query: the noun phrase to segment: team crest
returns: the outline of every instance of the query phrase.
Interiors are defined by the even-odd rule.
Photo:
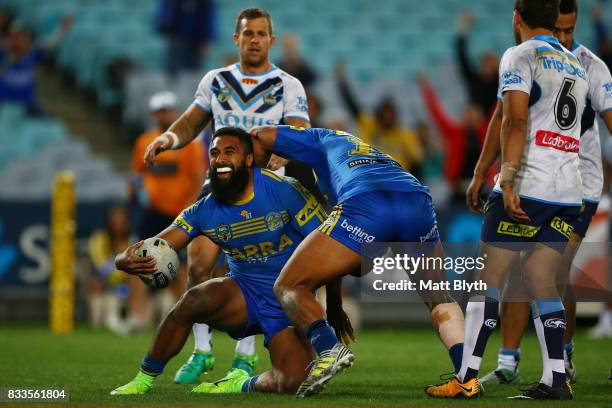
[[[225,102],[229,100],[231,96],[230,92],[228,88],[224,87],[225,88],[220,88],[218,93],[217,96],[218,101],[221,103]]]
[[[275,95],[271,92],[263,96],[263,100],[264,104],[269,105],[273,105],[277,103],[277,99]]]
[[[282,227],[283,223],[282,218],[280,214],[275,212],[273,212],[268,214],[265,218],[265,222],[267,226],[269,231],[274,231]]]
[[[241,211],[240,215],[247,220],[252,218],[252,213],[245,209]]]
[[[229,241],[231,238],[231,231],[229,226],[224,224],[222,224],[217,227],[216,231],[216,235],[218,240],[225,243]]]

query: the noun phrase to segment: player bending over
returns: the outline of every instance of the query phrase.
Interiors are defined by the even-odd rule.
[[[487,341],[498,322],[499,294],[509,269],[521,258],[521,271],[530,297],[532,315],[543,358],[543,375],[535,386],[515,398],[564,400],[574,398],[566,377],[563,355],[563,339],[567,320],[556,284],[557,275],[562,266],[562,255],[580,212],[583,196],[579,166],[580,120],[585,107],[589,84],[587,75],[577,58],[566,49],[552,35],[559,12],[559,0],[516,0],[513,23],[518,45],[505,52],[500,67],[500,108],[502,113],[501,130],[501,150],[502,164],[500,176],[486,206],[480,249],[487,256],[481,278],[488,286],[486,293],[471,297],[466,310],[466,336],[461,369],[456,376],[443,385],[426,387],[427,395],[442,398],[474,398],[481,395],[481,388],[477,377]],[[493,131],[487,135],[494,139]],[[491,149],[490,142],[484,148]]]
[[[251,132],[255,146],[261,147],[267,154],[256,156],[256,163],[265,163],[269,154],[273,153],[287,159],[300,161],[312,167],[317,175],[320,189],[336,207],[329,218],[300,244],[285,266],[274,287],[276,296],[294,326],[309,339],[319,357],[313,364],[308,376],[298,389],[297,395],[303,397],[320,392],[328,381],[353,363],[354,355],[348,348],[340,343],[325,317],[325,312],[313,295],[313,290],[348,274],[358,272],[361,264],[361,241],[350,232],[358,228],[377,242],[416,242],[433,249],[425,255],[443,256],[433,204],[427,188],[422,185],[389,156],[366,144],[352,134],[326,129],[307,129],[284,126],[255,129]],[[429,293],[426,302],[434,324],[455,365],[461,359],[463,336],[463,313],[446,292]],[[439,271],[418,271],[416,278],[440,279]]]
[[[581,209],[580,216],[575,224],[564,253],[562,272],[559,277],[559,291],[562,296],[567,319],[567,325],[564,337],[564,360],[566,373],[571,383],[576,382],[576,369],[573,362],[574,346],[573,337],[576,315],[576,302],[569,282],[569,278],[572,262],[596,210],[602,193],[603,183],[603,173],[599,129],[595,114],[600,114],[609,132],[612,132],[612,94],[606,90],[612,88],[612,78],[606,64],[586,47],[575,40],[574,35],[578,14],[577,0],[560,0],[560,13],[555,26],[554,34],[563,46],[572,51],[585,69],[590,81],[588,98],[590,102],[582,116],[579,153],[583,190],[583,205]],[[480,380],[483,384],[490,383],[509,384],[519,382],[520,342],[529,320],[529,302],[503,301],[501,309],[501,328],[503,344],[498,356],[498,367]],[[496,133],[497,148],[490,149],[494,154],[486,156],[481,155],[475,174],[486,172],[496,157],[499,146],[499,132]],[[508,284],[522,284],[519,279],[511,279]],[[512,287],[509,293],[516,293],[517,289]]]
[[[253,152],[250,138],[244,130],[233,128],[222,128],[215,133],[210,151],[211,175],[211,193],[181,213],[172,225],[158,235],[170,243],[177,250],[184,247],[196,236],[204,236],[211,244],[202,262],[206,268],[213,268],[221,248],[227,256],[230,272],[226,277],[216,278],[189,289],[164,319],[157,332],[153,344],[143,359],[139,373],[127,384],[112,391],[111,395],[145,394],[152,388],[154,380],[162,371],[167,362],[181,350],[194,323],[205,323],[238,338],[264,333],[264,344],[269,350],[272,369],[252,377],[244,370],[237,368],[217,382],[201,384],[192,390],[201,393],[275,392],[293,393],[304,379],[313,351],[307,339],[293,327],[274,296],[273,285],[286,261],[305,236],[320,226],[325,215],[316,199],[292,179],[280,177],[269,171],[253,167]],[[155,270],[153,258],[137,258],[135,253],[140,243],[131,246],[116,257],[117,269],[144,277]],[[348,323],[339,330],[339,335],[352,336],[352,329]],[[339,306],[329,310],[346,322],[346,316]],[[334,302],[332,293],[328,297]]]

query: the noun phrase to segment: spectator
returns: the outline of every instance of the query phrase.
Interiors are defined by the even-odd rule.
[[[124,322],[121,316],[122,304],[129,296],[128,276],[115,268],[114,259],[116,254],[124,250],[130,243],[130,226],[126,209],[122,206],[113,206],[108,210],[105,227],[94,232],[88,240],[88,251],[91,264],[91,272],[89,278],[89,291],[88,298],[90,323],[95,327],[105,326],[115,333],[122,334],[124,330]]]
[[[396,106],[390,98],[384,98],[379,104],[374,115],[366,113],[361,109],[351,91],[345,72],[343,64],[337,64],[335,70],[341,96],[349,111],[357,123],[357,129],[359,137],[369,144],[392,156],[396,160],[408,171],[423,160],[423,151],[416,134],[399,124]]]
[[[167,37],[167,72],[172,78],[182,71],[199,71],[205,56],[215,38],[216,21],[215,14],[215,0],[159,0],[157,15],[157,30]]]
[[[594,25],[597,55],[603,60],[610,70],[612,70],[612,45],[608,37],[607,28],[603,18],[603,14],[600,4],[593,5],[592,13]]]
[[[65,17],[60,26],[54,33],[38,44],[33,42],[32,35],[18,19],[11,22],[4,44],[0,49],[0,104],[10,103],[21,105],[30,115],[39,115],[43,113],[37,101],[36,84],[36,71],[46,53],[54,50],[61,42],[70,29],[73,21],[71,17]]]
[[[415,128],[416,133],[420,142],[423,147],[423,159],[418,167],[413,168],[413,174],[422,182],[428,185],[443,181],[443,165],[444,161],[442,151],[437,141],[432,134],[430,126],[425,122],[418,122]]]
[[[472,176],[473,168],[478,159],[488,126],[479,105],[469,104],[464,108],[460,122],[451,119],[445,112],[433,88],[424,74],[420,76],[420,85],[422,94],[427,110],[439,129],[444,143],[445,156],[444,163],[444,171],[447,180],[450,184],[453,191],[453,200],[464,201],[464,190]]]
[[[482,112],[487,115],[491,113],[497,101],[498,83],[498,74],[499,60],[498,55],[492,52],[486,52],[481,56],[479,69],[477,71],[471,64],[467,48],[468,37],[472,27],[475,18],[472,12],[467,12],[461,16],[456,41],[456,51],[459,65],[463,79],[469,95],[470,103],[479,106]]]
[[[307,91],[315,84],[317,78],[317,74],[301,56],[299,48],[299,39],[294,33],[289,33],[284,36],[282,42],[282,59],[278,65],[282,69],[299,80]]]

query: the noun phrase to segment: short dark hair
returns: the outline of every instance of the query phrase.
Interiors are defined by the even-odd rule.
[[[235,127],[225,127],[216,131],[213,136],[212,141],[218,137],[225,136],[232,136],[237,137],[240,141],[245,147],[248,155],[253,153],[253,146],[252,142],[251,137],[248,132],[243,129]]]
[[[554,30],[555,24],[559,14],[559,0],[515,0],[515,9],[520,15],[525,24],[533,29],[538,28],[542,28],[550,30]]]
[[[269,28],[269,34],[272,35],[273,31],[273,24],[272,19],[269,13],[265,10],[261,8],[247,8],[242,10],[237,17],[236,22],[235,33],[238,34],[240,33],[242,19],[251,20],[259,18],[264,18],[267,20]]]
[[[560,0],[560,14],[567,14],[578,13],[578,5],[576,0]]]

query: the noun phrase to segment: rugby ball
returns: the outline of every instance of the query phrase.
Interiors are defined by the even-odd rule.
[[[176,279],[179,269],[179,258],[177,253],[168,242],[161,238],[153,237],[145,240],[142,246],[137,250],[136,255],[139,257],[153,257],[156,263],[156,270],[151,276],[151,280],[142,280],[149,286],[156,288],[166,288],[170,283]]]

